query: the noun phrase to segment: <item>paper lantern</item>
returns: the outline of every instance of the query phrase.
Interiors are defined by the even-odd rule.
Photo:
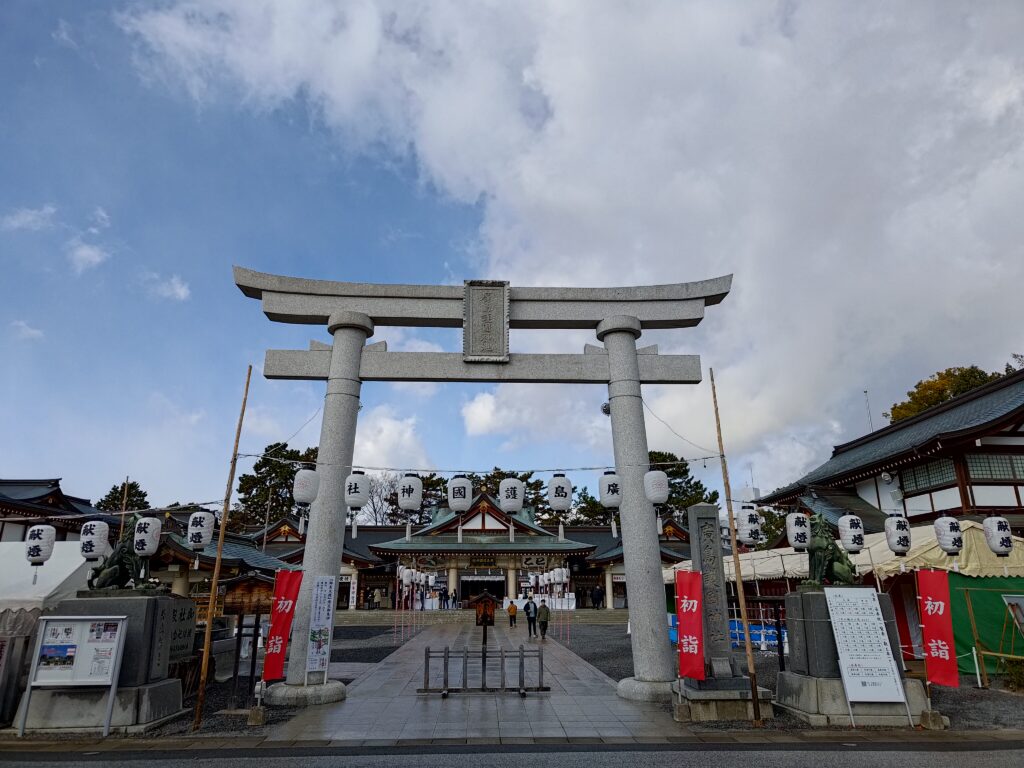
[[[654,504],[663,504],[668,500],[670,491],[668,477],[664,471],[656,470],[652,470],[645,473],[643,482],[645,494],[648,500]]]
[[[414,573],[412,569],[404,569],[401,574],[402,583],[406,586],[409,586],[413,581]]]
[[[345,492],[344,497],[346,506],[358,510],[367,503],[369,496],[369,487],[370,483],[369,479],[364,472],[356,470],[348,476],[345,482]]]
[[[215,526],[215,514],[205,511],[197,511],[190,516],[188,526],[187,543],[192,550],[198,552],[204,550],[212,540]]]
[[[301,469],[296,473],[293,485],[293,499],[298,504],[309,505],[313,503],[318,495],[319,483],[319,476],[316,471],[309,469]]]
[[[49,560],[52,554],[56,537],[56,529],[49,525],[33,525],[28,530],[25,542],[25,552],[27,560],[34,566],[40,566]]]
[[[959,521],[952,517],[948,516],[944,516],[937,519],[934,523],[934,529],[939,546],[947,555],[954,556],[959,554],[963,547],[963,539]]]
[[[570,510],[572,499],[572,485],[564,473],[556,473],[549,483],[547,488],[548,502],[551,509],[557,512],[563,512]]]
[[[622,499],[622,495],[621,482],[619,476],[613,471],[608,471],[604,472],[599,481],[599,496],[601,504],[606,508],[616,509],[620,507]]]
[[[850,553],[855,553],[862,550],[864,546],[864,532],[862,519],[856,515],[848,514],[840,517],[838,521],[838,526],[840,541],[844,549]]]
[[[505,512],[509,514],[514,514],[520,511],[523,506],[523,498],[525,491],[525,486],[523,482],[515,478],[508,478],[501,480],[499,486],[498,499],[500,508]]]
[[[736,525],[737,529],[737,537],[740,542],[746,546],[756,546],[761,540],[761,517],[753,506],[748,506],[741,509],[737,517]]]
[[[434,573],[430,573],[428,577],[428,583],[432,588],[435,584],[436,580],[436,576]]]
[[[999,557],[1008,557],[1013,547],[1012,534],[1009,522],[1005,517],[993,516],[985,519],[983,525],[986,541],[991,551]]]
[[[462,475],[457,475],[452,477],[448,484],[448,500],[449,508],[454,512],[459,513],[468,511],[472,503],[473,495],[472,483],[469,479]]]
[[[909,522],[904,516],[899,515],[888,516],[885,522],[885,533],[887,545],[894,554],[898,557],[904,557],[911,547],[911,534]]]
[[[133,540],[133,550],[136,555],[144,557],[149,557],[155,554],[159,546],[162,524],[161,519],[156,517],[145,517],[136,522]]]
[[[399,484],[398,493],[398,504],[400,509],[408,511],[416,511],[422,506],[423,488],[422,480],[418,475],[409,473],[404,476]]]
[[[810,540],[810,521],[807,514],[800,512],[793,512],[786,515],[786,523],[787,539],[796,552],[805,552]]]
[[[101,521],[83,523],[80,534],[80,552],[85,561],[99,561],[105,554],[109,545],[109,525]]]

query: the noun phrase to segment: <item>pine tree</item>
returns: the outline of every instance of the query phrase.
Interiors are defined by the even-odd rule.
[[[125,488],[125,482],[110,487],[110,491],[96,504],[96,508],[104,511],[121,512]],[[129,481],[127,487],[127,501],[123,509],[130,510],[144,510],[150,507],[147,494],[136,481]]]
[[[286,443],[272,443],[265,448],[261,457],[254,464],[253,471],[239,476],[237,488],[238,502],[232,510],[228,528],[238,530],[245,527],[262,526],[267,519],[271,524],[287,516],[295,506],[292,492],[295,475],[301,466],[293,462],[308,462],[311,469],[315,465],[318,451],[315,446],[301,451],[289,448]],[[269,516],[267,506],[270,502]]]

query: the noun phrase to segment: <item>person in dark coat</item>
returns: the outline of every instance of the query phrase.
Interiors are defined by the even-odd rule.
[[[528,631],[528,637],[537,637],[537,617],[538,609],[536,604],[531,596],[527,601],[523,609],[527,619]]]

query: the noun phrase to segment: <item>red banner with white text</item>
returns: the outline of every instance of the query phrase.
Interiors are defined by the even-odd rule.
[[[704,646],[702,600],[702,577],[701,572],[676,571],[676,604],[679,665],[679,676],[701,681],[705,679]]]
[[[303,575],[303,571],[282,571],[277,572],[275,580],[274,597],[269,633],[266,642],[263,681],[278,680],[284,678],[284,662],[286,657],[289,637],[293,620],[297,598]]]
[[[959,688],[959,677],[953,632],[948,575],[946,571],[930,570],[919,570],[917,574],[918,598],[922,629],[922,638],[927,680],[932,684]]]

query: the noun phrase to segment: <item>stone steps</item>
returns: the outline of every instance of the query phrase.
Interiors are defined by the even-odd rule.
[[[359,610],[342,610],[335,613],[335,626],[393,626],[396,622],[396,611],[382,609],[369,611]],[[575,625],[625,625],[628,620],[628,609],[606,610],[580,609],[571,612],[571,623]],[[416,612],[415,621],[417,625],[430,626],[449,624],[474,624],[476,614],[470,610],[432,610]],[[407,626],[412,622],[411,612],[405,612],[397,616],[398,621],[404,620]],[[521,624],[525,624],[525,616],[520,616],[519,620]],[[503,615],[496,620],[507,622]]]

